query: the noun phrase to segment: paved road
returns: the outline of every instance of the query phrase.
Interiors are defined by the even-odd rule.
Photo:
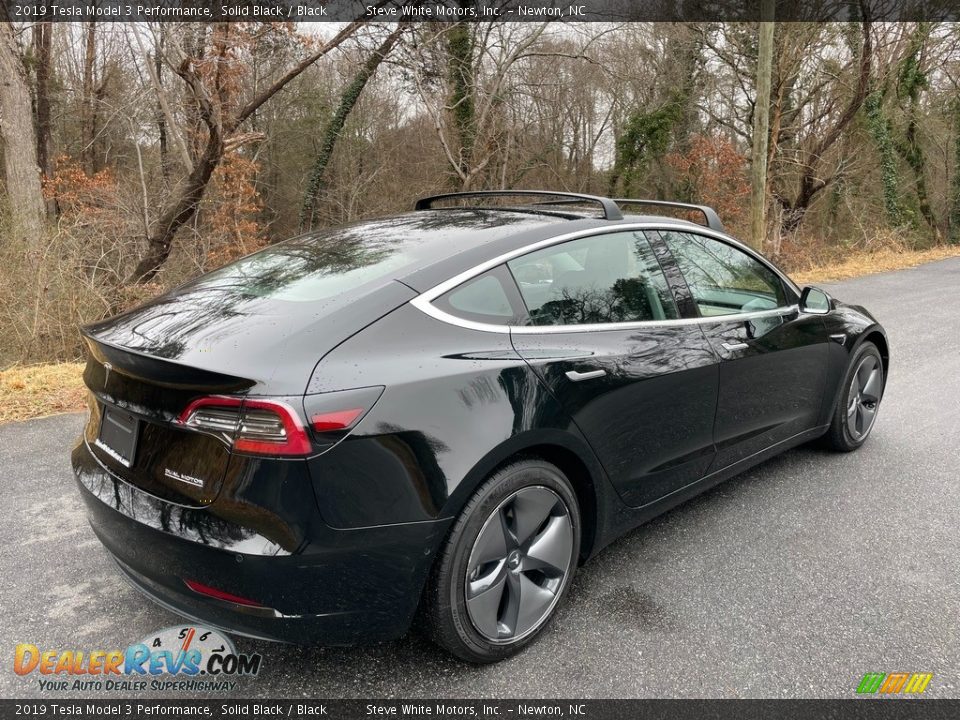
[[[804,447],[768,462],[631,533],[580,570],[566,604],[543,638],[521,655],[494,667],[476,668],[457,663],[419,637],[358,649],[305,649],[239,639],[238,647],[265,655],[264,671],[240,691],[260,696],[661,697],[849,697],[864,671],[933,671],[928,696],[960,697],[960,452],[957,448],[960,423],[960,258],[921,267],[827,286],[839,298],[868,305],[888,328],[894,357],[888,390],[873,436],[861,451],[844,456]],[[87,525],[70,476],[66,450],[81,427],[81,416],[69,415],[0,427],[0,624],[0,697],[37,695],[36,679],[19,678],[10,671],[15,642],[84,650],[119,647],[179,620],[149,603],[123,583]]]

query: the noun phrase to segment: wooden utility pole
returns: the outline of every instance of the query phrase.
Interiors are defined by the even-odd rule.
[[[754,249],[762,252],[766,231],[767,199],[767,162],[769,127],[769,116],[773,47],[775,26],[774,20],[775,0],[761,0],[761,20],[758,33],[758,58],[756,76],[756,98],[754,107],[751,174],[751,230],[749,242]]]

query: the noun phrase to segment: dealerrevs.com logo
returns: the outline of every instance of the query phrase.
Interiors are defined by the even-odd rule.
[[[238,689],[238,678],[256,676],[261,668],[262,658],[260,654],[237,653],[233,641],[218,631],[197,626],[167,627],[122,650],[43,649],[34,644],[22,643],[17,645],[14,656],[14,671],[17,675],[36,677],[40,691],[105,691],[109,692],[166,691],[226,692]]]

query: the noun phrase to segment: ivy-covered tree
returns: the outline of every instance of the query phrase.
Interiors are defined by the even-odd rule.
[[[399,23],[369,56],[352,80],[342,92],[337,109],[327,124],[323,132],[318,153],[312,167],[305,192],[299,220],[299,225],[301,232],[312,226],[317,203],[324,189],[324,177],[338,141],[343,131],[350,114],[367,84],[381,64],[394,48],[405,26]]]
[[[884,205],[889,222],[895,227],[902,225],[907,217],[901,205],[900,194],[900,181],[898,165],[892,134],[891,125],[883,111],[884,91],[875,89],[867,96],[864,105],[868,129],[877,148],[880,163]]]
[[[913,172],[919,212],[930,228],[936,232],[937,224],[929,198],[926,181],[925,158],[921,143],[919,126],[921,121],[920,99],[922,94],[929,86],[928,76],[925,67],[925,51],[933,23],[919,22],[911,35],[909,48],[899,67],[897,93],[898,99],[907,106],[902,110],[907,118],[902,138],[897,139],[895,146],[899,154],[906,162]]]
[[[954,142],[954,166],[949,201],[949,231],[948,236],[950,244],[960,244],[960,99],[955,99],[952,103],[952,111]]]
[[[620,193],[628,196],[633,192],[635,184],[648,169],[651,163],[663,157],[669,151],[675,128],[683,117],[687,98],[680,92],[675,90],[663,104],[653,110],[645,111],[639,108],[629,115],[616,143],[614,164],[609,183],[609,192],[613,195]]]

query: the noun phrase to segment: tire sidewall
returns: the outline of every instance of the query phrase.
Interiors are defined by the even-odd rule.
[[[871,342],[864,342],[854,354],[845,376],[839,405],[837,410],[839,417],[843,443],[852,448],[856,448],[862,445],[870,436],[876,422],[876,418],[867,433],[859,439],[854,439],[850,431],[847,410],[849,403],[851,388],[851,384],[854,374],[866,356],[871,355],[875,357],[883,375],[883,387],[885,392],[886,377],[881,356],[876,346]],[[877,403],[877,411],[878,413],[883,400],[883,392]]]
[[[576,496],[569,482],[559,469],[542,460],[524,460],[500,470],[492,476],[489,483],[481,488],[476,499],[456,537],[451,539],[455,544],[441,593],[451,621],[458,637],[475,661],[488,662],[504,658],[515,653],[538,637],[549,624],[555,611],[569,588],[578,558],[581,527],[580,514]],[[568,572],[550,615],[537,630],[516,642],[505,644],[489,642],[475,629],[468,613],[464,588],[470,556],[477,538],[488,518],[506,498],[522,488],[542,485],[555,492],[566,505],[573,529],[572,555]]]

